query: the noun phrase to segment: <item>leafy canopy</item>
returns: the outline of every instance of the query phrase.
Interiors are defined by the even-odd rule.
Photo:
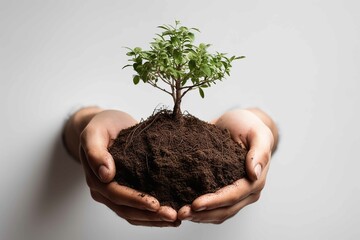
[[[164,31],[157,35],[150,44],[150,50],[143,50],[138,47],[132,49],[128,48],[127,56],[131,57],[130,61],[134,63],[123,67],[132,66],[136,73],[133,77],[134,85],[142,81],[151,85],[171,95],[176,105],[186,93],[192,90],[198,89],[200,95],[204,99],[204,88],[209,87],[217,81],[224,79],[225,75],[230,75],[231,63],[235,60],[244,58],[244,56],[236,57],[238,56],[227,57],[225,53],[219,53],[211,54],[207,51],[211,44],[200,43],[198,46],[193,44],[195,37],[195,32],[201,32],[196,28],[189,28],[181,25],[179,21],[175,21],[175,26],[169,25],[162,25],[157,27]]]

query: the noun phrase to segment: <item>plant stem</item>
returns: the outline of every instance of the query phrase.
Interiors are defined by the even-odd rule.
[[[181,110],[180,106],[182,98],[181,85],[181,80],[176,80],[176,88],[174,104],[173,115],[174,119],[180,119],[181,117]]]

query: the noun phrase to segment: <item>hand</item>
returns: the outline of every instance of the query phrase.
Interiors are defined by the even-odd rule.
[[[115,175],[115,164],[111,155],[108,151],[108,148],[121,130],[134,125],[137,123],[131,116],[121,111],[109,110],[103,111],[97,108],[86,108],[76,112],[69,121],[68,126],[65,130],[65,141],[70,152],[73,145],[80,146],[80,154],[72,153],[79,158],[84,169],[87,183],[90,189],[91,195],[95,201],[102,203],[111,209],[118,215],[134,225],[155,226],[177,226],[181,223],[177,218],[177,214],[175,210],[169,207],[164,206],[160,206],[159,201],[153,197],[146,194],[145,195],[135,190],[112,181]],[[71,143],[71,139],[68,136],[76,132],[80,133],[80,143]]]
[[[228,129],[233,139],[246,147],[249,151],[246,157],[246,168],[249,179],[245,178],[238,180],[232,184],[224,187],[216,192],[203,195],[195,199],[191,205],[187,205],[181,208],[178,212],[178,218],[181,220],[190,220],[196,222],[220,224],[234,215],[244,207],[255,202],[259,199],[261,191],[264,187],[269,166],[271,155],[277,144],[277,128],[270,118],[264,113],[257,109],[241,110],[237,110],[229,111],[213,122],[218,127]]]

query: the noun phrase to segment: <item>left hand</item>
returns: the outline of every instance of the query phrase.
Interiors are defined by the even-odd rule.
[[[239,109],[227,112],[218,119],[212,122],[219,127],[228,129],[233,139],[240,144],[246,147],[249,151],[246,157],[246,169],[248,178],[239,179],[232,184],[224,187],[214,193],[205,194],[195,199],[191,205],[183,206],[178,212],[178,218],[181,220],[190,220],[194,222],[210,223],[219,224],[233,216],[244,207],[255,202],[260,198],[260,194],[265,185],[266,178],[269,167],[272,152],[277,143],[277,130],[271,119],[264,113],[257,109],[248,110]]]
[[[120,185],[115,181],[112,181],[116,173],[115,163],[108,149],[116,138],[121,130],[134,125],[138,122],[125,112],[113,110],[105,110],[95,107],[86,107],[74,113],[67,123],[64,132],[64,141],[65,145],[71,154],[82,164],[86,181],[93,199],[105,205],[121,217],[131,224],[136,225],[164,227],[174,227],[179,226],[181,222],[177,218],[177,212],[169,206],[161,206],[157,199],[149,195],[128,187]]]

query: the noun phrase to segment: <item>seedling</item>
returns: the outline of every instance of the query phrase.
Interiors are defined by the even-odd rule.
[[[196,28],[189,28],[181,25],[179,21],[175,21],[175,26],[169,25],[162,25],[157,27],[164,31],[156,36],[150,44],[150,50],[143,50],[139,47],[132,48],[128,48],[127,56],[130,56],[132,64],[125,65],[124,68],[132,66],[136,73],[133,77],[133,81],[136,86],[141,81],[161,90],[171,96],[174,102],[173,113],[174,120],[182,118],[181,107],[181,102],[183,97],[190,91],[197,89],[201,97],[204,98],[204,89],[209,87],[224,79],[225,75],[230,75],[231,63],[235,60],[243,58],[245,56],[235,56],[227,57],[225,53],[218,53],[212,54],[207,51],[211,44],[200,43],[198,46],[194,44],[195,32],[201,32]]]
[[[204,98],[204,90],[222,80],[225,76],[230,74],[231,65],[234,60],[244,58],[235,56],[229,57],[222,53],[209,54],[208,49],[211,45],[202,43],[194,45],[195,34],[199,29],[181,26],[179,21],[175,21],[175,26],[169,25],[162,25],[158,27],[164,31],[154,37],[154,41],[150,43],[150,50],[143,50],[139,47],[129,48],[128,54],[132,63],[123,67],[133,67],[136,73],[133,77],[133,84],[146,83],[170,95],[174,102],[173,111],[163,110],[154,114],[147,119],[131,127],[121,131],[109,149],[115,162],[117,171],[114,179],[120,184],[151,195],[157,198],[161,205],[166,205],[178,210],[185,205],[191,204],[194,199],[204,194],[210,193],[230,184],[239,179],[246,177],[245,160],[247,150],[232,139],[228,131],[219,128],[215,125],[203,121],[189,114],[183,115],[181,111],[181,102],[183,97],[192,90],[197,90],[202,98]]]

